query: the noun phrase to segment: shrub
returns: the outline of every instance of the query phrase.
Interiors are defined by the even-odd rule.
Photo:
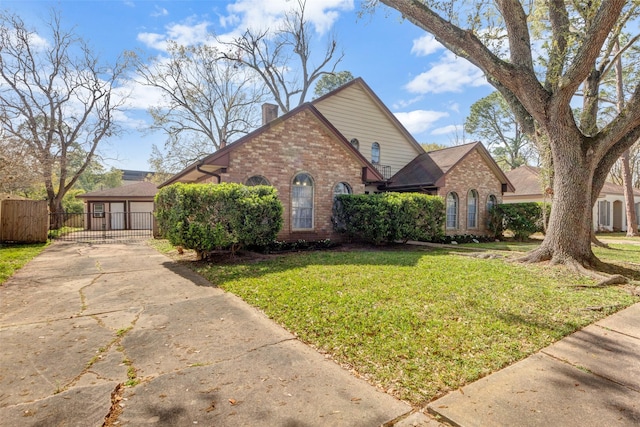
[[[380,244],[386,242],[416,240],[426,241],[437,240],[443,236],[444,212],[444,203],[441,197],[415,193],[383,193],[371,195],[341,195],[337,197],[334,206],[332,220],[336,231],[345,234],[349,237],[375,244]]]
[[[489,227],[496,237],[501,237],[506,229],[512,231],[516,240],[526,240],[531,234],[544,231],[543,214],[543,203],[530,202],[526,203],[502,204],[494,206],[490,212],[490,216]],[[549,205],[546,205],[547,209],[547,219],[548,213]]]
[[[156,215],[161,235],[166,238],[173,244],[196,250],[199,257],[208,252],[218,249],[229,249],[234,252],[241,246],[265,244],[274,240],[282,225],[282,206],[273,187],[265,186],[248,187],[240,184],[225,183],[221,184],[186,184],[178,183],[161,189],[156,196]]]

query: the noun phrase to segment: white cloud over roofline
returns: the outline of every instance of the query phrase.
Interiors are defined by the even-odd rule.
[[[399,112],[393,113],[396,117],[410,133],[414,135],[422,133],[432,127],[434,123],[441,119],[450,116],[447,112],[434,111],[428,110],[415,110],[408,112]]]
[[[404,87],[411,93],[423,94],[432,93],[462,92],[465,87],[476,87],[488,85],[486,80],[482,71],[465,59],[456,56],[450,52],[446,52],[440,58],[429,70],[417,76]]]

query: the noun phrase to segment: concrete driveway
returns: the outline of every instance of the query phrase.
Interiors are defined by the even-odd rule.
[[[162,426],[373,426],[393,423],[411,413],[412,407],[379,391],[300,342],[292,335],[234,296],[215,287],[200,277],[144,244],[117,244],[93,245],[54,243],[0,288],[0,425],[45,426],[155,425]],[[431,425],[432,421],[421,417],[414,425]]]

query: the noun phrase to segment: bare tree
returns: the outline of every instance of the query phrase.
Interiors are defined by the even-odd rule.
[[[259,31],[247,29],[243,35],[230,41],[218,40],[226,49],[224,57],[250,68],[258,74],[274,98],[282,112],[286,112],[304,102],[314,82],[324,74],[334,73],[336,67],[344,55],[336,57],[337,41],[331,36],[323,55],[317,65],[312,64],[311,27],[305,16],[306,0],[296,0],[297,7],[286,13],[283,24],[274,32],[267,30]]]
[[[14,144],[22,144],[34,161],[34,165],[46,190],[50,213],[62,213],[62,198],[73,186],[95,156],[99,143],[117,131],[114,121],[114,114],[124,102],[123,97],[116,100],[113,91],[124,69],[122,64],[108,67],[102,66],[87,44],[76,34],[62,29],[59,15],[54,11],[47,23],[50,39],[45,39],[29,29],[20,17],[10,14],[0,13],[0,123],[8,142]]]
[[[462,24],[459,18],[465,19],[463,1],[379,0],[400,11],[410,21],[429,32],[448,49],[470,61],[484,72],[488,80],[507,100],[524,131],[548,140],[554,173],[553,188],[555,196],[546,236],[542,244],[522,260],[532,262],[549,260],[553,263],[563,263],[585,272],[585,268],[598,268],[599,262],[591,250],[592,207],[611,167],[620,155],[640,137],[640,84],[636,86],[624,109],[601,128],[579,124],[570,103],[583,83],[596,68],[603,46],[610,45],[610,36],[616,26],[625,25],[625,12],[632,3],[619,0],[579,3],[559,0],[526,3],[532,10],[526,10],[521,2],[502,0],[470,6],[468,24]],[[543,64],[534,62],[534,37],[549,41]],[[529,26],[529,18],[533,13],[550,23],[548,30],[536,34]],[[488,39],[487,35],[504,33],[502,46]],[[578,21],[584,30],[577,38],[573,31]],[[507,47],[506,57],[495,47]]]
[[[205,45],[184,47],[169,41],[167,58],[160,58],[150,61],[133,54],[140,83],[158,89],[162,95],[164,103],[150,108],[149,112],[153,120],[152,130],[162,130],[168,138],[163,151],[155,146],[150,162],[160,172],[176,172],[194,161],[219,149],[240,135],[244,135],[258,126],[260,120],[256,106],[262,102],[265,92],[261,83],[249,74],[243,72],[235,61],[222,58],[216,48]]]

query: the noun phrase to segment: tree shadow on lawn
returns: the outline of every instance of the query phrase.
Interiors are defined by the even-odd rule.
[[[174,257],[175,262],[167,262],[162,264],[168,269],[200,286],[218,286],[229,280],[240,278],[254,278],[315,265],[320,266],[343,266],[347,265],[384,267],[384,266],[407,267],[415,267],[423,256],[448,255],[449,250],[398,244],[382,246],[373,246],[346,244],[335,248],[324,250],[288,252],[273,254],[264,254],[246,251],[240,251],[233,255],[229,253],[216,253],[213,258],[199,261],[192,256],[182,257]],[[209,281],[202,277],[209,277]]]

